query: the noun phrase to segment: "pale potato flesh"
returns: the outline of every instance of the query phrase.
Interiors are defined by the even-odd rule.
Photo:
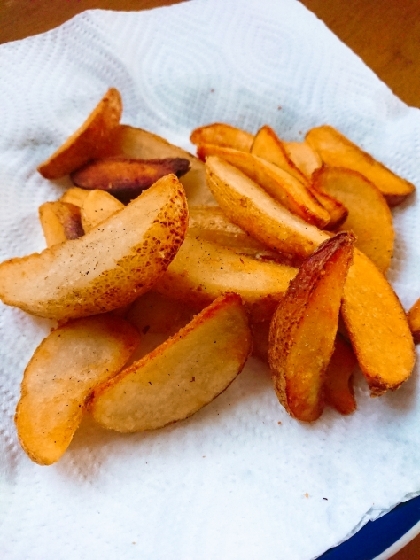
[[[94,419],[103,427],[122,432],[142,431],[156,429],[188,417],[210,402],[218,395],[225,390],[241,371],[252,347],[252,341],[247,316],[239,296],[235,294],[226,294],[211,304],[175,335],[142,359],[123,371],[112,380],[95,390],[89,408]]]
[[[78,206],[58,200],[59,201],[46,202],[39,207],[39,216],[45,239],[48,247],[61,243],[69,239],[76,239],[84,235],[84,232],[80,210]]]
[[[286,152],[296,167],[309,179],[315,171],[321,168],[323,164],[321,157],[319,155],[307,142],[303,141],[304,142],[284,142],[284,147]]]
[[[84,232],[87,233],[118,211],[123,209],[124,205],[110,194],[108,192],[100,190],[89,191],[82,204],[81,209],[81,218]]]
[[[223,123],[213,123],[193,130],[190,136],[191,143],[196,145],[205,144],[211,144],[233,148],[245,152],[250,152],[254,139],[252,134],[242,129]]]
[[[7,260],[0,265],[0,297],[6,304],[19,307],[31,314],[62,320],[106,312],[126,305],[148,290],[164,272],[174,257],[184,238],[188,223],[188,211],[183,187],[175,176],[170,175],[163,178],[123,209],[81,238],[63,243],[26,257]]]
[[[105,315],[75,320],[53,331],[37,348],[25,371],[21,387],[21,396],[16,410],[15,421],[21,445],[32,460],[43,465],[48,465],[59,460],[68,447],[81,420],[86,400],[95,386],[111,378],[123,367],[138,344],[139,338],[136,330],[127,322],[114,316]]]

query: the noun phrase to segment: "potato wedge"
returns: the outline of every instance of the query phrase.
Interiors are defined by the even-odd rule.
[[[247,132],[244,130],[222,123],[213,123],[193,130],[190,136],[191,143],[196,145],[207,144],[216,144],[214,145],[229,147],[241,151],[250,152],[254,139],[252,134]]]
[[[260,187],[240,171],[228,163],[215,156],[209,156],[206,162],[208,185],[218,203],[229,219],[259,241],[277,251],[301,257],[308,257],[317,246],[327,238],[326,234],[294,215],[276,201]]]
[[[120,125],[113,140],[113,146],[110,155],[115,157],[119,157],[143,159],[177,158],[188,159],[190,162],[190,171],[179,179],[184,186],[189,205],[214,205],[215,201],[206,185],[205,166],[199,159],[179,147],[169,143],[163,138],[145,130],[124,125]]]
[[[327,211],[329,213],[330,219],[329,223],[325,227],[324,229],[333,231],[337,230],[339,226],[341,226],[346,219],[348,214],[347,208],[339,201],[333,197],[313,187],[313,183],[308,186],[308,189],[311,193],[318,201]]]
[[[333,127],[325,125],[309,130],[306,136],[306,140],[311,147],[318,152],[325,164],[329,166],[340,167],[345,167],[362,174],[378,188],[385,197],[389,205],[393,206],[399,204],[409,195],[415,190],[415,186],[397,175],[381,163],[376,160],[369,154],[363,151]]]
[[[110,88],[86,120],[77,131],[45,161],[38,166],[37,170],[47,179],[57,179],[70,173],[92,159],[106,155],[113,139],[113,135],[119,124],[122,111],[122,103],[119,91],[114,88]]]
[[[102,190],[108,192],[123,203],[127,203],[153,184],[160,178],[169,174],[175,174],[178,178],[188,172],[190,167],[190,161],[185,158],[146,159],[112,158],[105,158],[89,162],[71,174],[71,179],[76,186],[90,190]]]
[[[123,371],[116,377],[95,390],[89,406],[93,418],[103,427],[122,432],[130,432],[156,429],[191,416],[225,390],[241,371],[251,350],[252,342],[247,316],[239,296],[235,294],[225,294],[206,308],[174,336],[142,359]]]
[[[360,367],[368,382],[372,395],[376,395],[388,390],[396,390],[410,375],[416,362],[413,342],[406,317],[398,298],[384,276],[370,260],[356,248],[354,252],[354,260],[347,277],[342,308],[342,314]],[[279,205],[260,188],[227,163],[210,157],[206,163],[209,175],[209,184],[223,210],[230,219],[260,241],[273,249],[303,256],[311,254],[315,248],[328,238],[328,234],[317,229],[294,216]]]
[[[39,216],[45,239],[48,247],[58,244],[70,239],[76,239],[84,235],[84,231],[81,217],[80,208],[74,205],[60,201],[55,201],[42,204],[39,208]]]
[[[251,151],[252,154],[258,157],[268,161],[287,172],[305,185],[309,184],[307,178],[292,160],[286,149],[286,144],[280,139],[272,128],[268,126],[263,126],[255,135]]]
[[[410,330],[413,336],[414,342],[419,345],[420,341],[420,298],[415,303],[410,309],[408,313],[408,319]]]
[[[138,344],[139,336],[136,330],[127,322],[114,316],[104,315],[76,320],[56,329],[38,346],[25,371],[21,387],[21,396],[16,410],[15,421],[21,445],[32,460],[42,465],[49,465],[59,460],[69,445],[81,421],[85,402],[94,387],[108,380],[121,370]]]
[[[268,363],[268,340],[271,317],[270,320],[262,321],[257,323],[253,322],[251,326],[252,330],[253,338],[253,355],[261,360],[266,363]]]
[[[183,240],[187,228],[188,212],[183,188],[175,176],[170,175],[163,178],[123,209],[81,238],[63,243],[26,257],[7,260],[0,265],[0,297],[6,304],[16,306],[32,314],[62,320],[106,312],[126,305],[148,290],[163,273],[175,255]]]
[[[356,408],[356,402],[354,396],[353,375],[354,371],[357,366],[357,360],[349,343],[339,334],[337,334],[333,353],[329,364],[327,368],[324,384],[324,391],[325,403],[336,409],[340,414],[345,415],[353,413]]]
[[[345,168],[336,168],[326,167],[315,173],[313,185],[316,190],[331,196],[342,203],[349,210],[346,220],[339,226],[339,230],[352,230],[356,237],[356,246],[369,257],[383,273],[389,268],[393,252],[394,236],[395,236],[392,221],[392,215],[384,197],[374,184],[367,180],[363,175]]]
[[[297,275],[291,282],[281,304],[277,307],[270,325],[268,358],[277,396],[290,415],[302,421],[309,422],[316,420],[323,413],[323,387],[326,370],[330,361],[338,328],[339,311],[347,272],[352,261],[354,237],[346,232],[327,240],[302,264]]]
[[[234,291],[241,296],[256,322],[269,318],[286,290],[290,281],[297,274],[297,269],[285,265],[269,262],[258,261],[245,255],[239,255],[229,249],[199,238],[195,238],[188,234],[175,258],[165,273],[155,284],[154,289],[167,296],[193,304],[204,305],[212,301],[227,291]]]
[[[319,155],[307,142],[303,141],[304,142],[284,142],[283,145],[288,156],[293,163],[301,172],[306,178],[310,179],[313,173],[322,167],[323,163],[321,158]]]
[[[96,227],[115,213],[123,209],[124,205],[110,194],[108,192],[100,190],[89,191],[83,202],[80,210],[82,223],[84,232],[87,233]]]
[[[62,202],[65,202],[80,207],[82,206],[85,199],[90,192],[85,190],[78,187],[71,187],[65,191],[63,195],[58,199]]]

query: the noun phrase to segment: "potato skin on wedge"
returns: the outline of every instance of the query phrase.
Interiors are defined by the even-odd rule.
[[[175,176],[167,175],[123,209],[81,238],[63,243],[26,257],[7,260],[0,265],[0,297],[6,304],[19,307],[31,314],[62,320],[103,313],[124,306],[149,289],[164,272],[183,242],[188,223],[188,210],[183,188]]]
[[[137,346],[139,339],[136,329],[123,319],[109,315],[103,315],[76,320],[56,329],[38,346],[25,371],[21,387],[21,396],[16,410],[15,421],[21,445],[30,458],[41,465],[49,465],[59,460],[72,440],[74,433],[80,424],[86,399],[94,387],[115,375],[125,364]]]
[[[142,359],[136,362],[105,384],[95,389],[89,404],[89,409],[94,419],[103,427],[122,432],[132,432],[156,429],[189,417],[225,390],[241,371],[252,348],[252,339],[247,316],[240,297],[236,294],[230,293],[218,298],[175,335]]]
[[[277,395],[281,403],[292,416],[299,420],[309,422],[316,420],[323,413],[323,387],[326,370],[333,352],[338,326],[338,319],[342,295],[348,269],[352,261],[354,237],[347,233],[341,233],[322,244],[301,266],[297,275],[292,281],[282,301],[277,308],[270,325],[268,358]]]
[[[246,152],[250,152],[254,139],[252,134],[239,128],[223,123],[214,123],[193,129],[190,138],[191,143],[196,145],[205,144],[212,144],[227,147]]]

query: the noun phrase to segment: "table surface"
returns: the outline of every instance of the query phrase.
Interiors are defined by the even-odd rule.
[[[416,0],[349,0],[300,0],[304,5],[312,11],[376,73],[403,101],[412,106],[420,107],[420,2]],[[0,43],[21,39],[28,36],[40,33],[59,25],[80,11],[97,8],[124,11],[136,11],[180,2],[182,0],[6,0],[0,3]],[[420,560],[420,535],[401,551],[394,556],[392,560]]]

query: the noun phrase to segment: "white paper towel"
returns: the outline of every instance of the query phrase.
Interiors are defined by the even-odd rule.
[[[49,323],[4,306],[0,310],[0,407],[2,452],[0,459],[0,556],[11,560],[32,559],[222,559],[309,560],[349,537],[357,528],[420,492],[420,410],[417,373],[396,393],[370,400],[365,382],[359,377],[356,389],[358,412],[347,418],[329,410],[313,425],[304,425],[289,418],[276,399],[267,372],[254,360],[224,394],[189,420],[153,433],[124,435],[104,432],[86,421],[60,463],[46,468],[31,463],[19,447],[12,421],[23,370],[37,344],[49,330]],[[399,102],[363,63],[296,0],[201,0],[143,13],[87,12],[47,34],[0,46],[0,170],[1,204],[0,259],[26,254],[45,247],[36,211],[44,200],[58,198],[66,181],[50,183],[37,174],[34,167],[51,153],[78,126],[110,85],[120,89],[124,102],[123,122],[147,128],[187,147],[191,128],[214,121],[224,121],[254,131],[267,122],[285,139],[300,139],[309,127],[329,122],[410,181],[420,185],[420,112]],[[406,308],[420,295],[419,262],[419,208],[414,197],[394,211],[397,236],[395,255],[389,275]]]

